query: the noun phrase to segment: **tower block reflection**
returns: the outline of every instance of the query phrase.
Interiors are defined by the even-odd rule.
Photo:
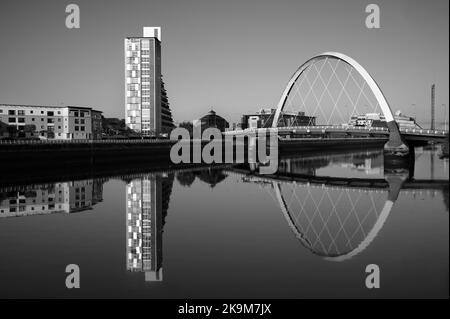
[[[127,183],[126,191],[127,203],[127,270],[134,272],[145,272],[145,281],[162,281],[162,235],[174,179],[173,174],[148,174],[134,179]]]

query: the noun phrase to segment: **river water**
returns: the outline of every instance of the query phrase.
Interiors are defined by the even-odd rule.
[[[439,148],[418,148],[412,165],[394,170],[385,168],[382,150],[310,154],[294,158],[281,158],[277,175],[261,176],[245,165],[237,167],[171,169],[88,178],[71,177],[69,172],[63,177],[54,180],[16,184],[3,181],[0,190],[0,298],[29,297],[128,297],[151,298],[306,298],[447,297],[449,293],[449,238],[448,159],[439,158]],[[74,263],[80,268],[80,289],[66,288],[66,267]],[[380,289],[366,288],[366,266],[376,264],[380,272]]]

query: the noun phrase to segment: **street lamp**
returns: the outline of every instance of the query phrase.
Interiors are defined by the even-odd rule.
[[[447,130],[447,109],[445,104],[442,104],[442,105],[444,109],[444,129]]]

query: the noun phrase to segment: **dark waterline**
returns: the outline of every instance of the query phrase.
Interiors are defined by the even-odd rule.
[[[2,255],[0,266],[0,297],[61,297],[226,298],[397,297],[448,297],[448,160],[439,159],[439,149],[417,149],[413,165],[394,171],[386,169],[380,149],[313,154],[281,159],[278,174],[271,176],[260,176],[248,165],[219,167],[175,168],[154,167],[120,168],[103,174],[70,172],[45,173],[4,178],[0,182],[0,248]],[[381,269],[381,289],[369,291],[365,286],[365,266],[374,263]],[[65,266],[76,263],[81,269],[81,289],[68,290],[65,285]]]

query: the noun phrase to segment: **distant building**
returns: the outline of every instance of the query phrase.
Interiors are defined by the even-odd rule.
[[[254,128],[267,128],[272,126],[273,120],[275,115],[276,109],[261,109],[260,111],[253,113],[243,115],[241,121],[241,129]],[[303,112],[294,113],[292,112],[284,112],[284,111],[280,113],[279,126],[312,126],[316,125],[316,117],[312,116],[308,116]]]
[[[356,115],[352,116],[348,125],[358,127],[382,127],[387,128],[386,120],[384,115],[379,113],[368,113],[361,115]],[[394,116],[394,118],[400,128],[407,129],[422,128],[418,125],[413,117],[402,115],[401,111],[397,111]]]
[[[223,132],[228,128],[229,128],[229,123],[222,117],[218,115],[217,115],[215,111],[212,110],[199,119],[201,126],[202,131],[208,128],[216,128]]]
[[[43,136],[50,139],[65,140],[75,140],[79,139],[88,140],[95,139],[101,137],[98,131],[99,127],[101,128],[101,111],[96,111],[89,107],[65,106],[48,106],[28,105],[6,104],[0,104],[0,121],[17,130],[17,137],[33,137]]]
[[[170,132],[174,126],[165,88],[162,80],[161,71],[161,27],[144,27],[143,33],[143,37],[127,37],[124,42],[125,50],[125,117],[126,125],[131,129],[143,135],[151,136]]]

